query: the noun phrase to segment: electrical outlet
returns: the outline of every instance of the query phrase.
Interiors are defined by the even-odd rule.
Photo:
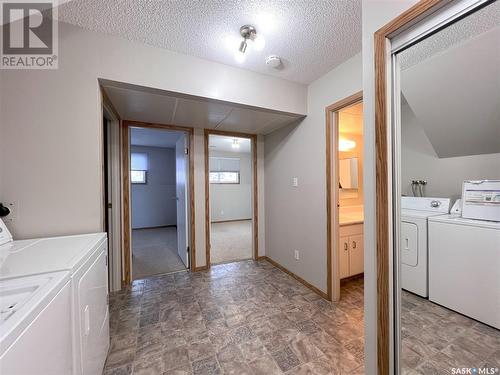
[[[221,216],[224,216],[224,210],[221,210],[220,213]]]
[[[300,255],[299,250],[295,250],[294,255],[295,260],[299,260],[300,259]]]
[[[292,180],[292,186],[294,187],[298,187],[298,177],[293,177]]]

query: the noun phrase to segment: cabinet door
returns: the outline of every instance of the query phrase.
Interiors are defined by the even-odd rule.
[[[363,235],[354,235],[349,237],[350,246],[349,267],[349,275],[356,275],[364,272],[364,252],[363,239]]]
[[[349,237],[340,237],[339,258],[339,267],[340,279],[345,278],[349,276]]]

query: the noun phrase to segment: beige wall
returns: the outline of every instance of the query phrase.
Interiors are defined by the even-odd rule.
[[[426,196],[460,198],[462,191],[462,184],[464,180],[476,180],[485,179],[496,180],[500,179],[500,153],[492,154],[472,155],[442,158],[438,157],[421,124],[412,114],[407,105],[403,105],[401,113],[402,117],[401,145],[401,179],[402,193],[410,196],[412,195],[411,180],[424,180],[428,182],[425,188]]]
[[[277,131],[265,137],[266,255],[324,292],[327,292],[326,243],[326,170],[325,107],[361,90],[362,82],[362,65],[361,54],[358,54],[308,86],[308,115],[302,122]],[[298,177],[298,187],[292,187],[292,177]],[[300,260],[294,260],[294,250],[300,250]]]
[[[374,86],[374,33],[385,24],[415,4],[417,0],[382,1],[376,0],[362,0],[363,85],[364,149],[364,216],[365,220],[364,229],[365,263],[365,368],[366,374],[376,374],[377,313],[376,306],[376,270],[375,243],[376,239],[375,226],[375,203],[376,199],[375,188],[375,155]]]
[[[101,191],[101,107],[98,78],[102,78],[284,111],[306,114],[306,86],[292,82],[128,41],[112,36],[85,31],[80,28],[61,23],[59,29],[59,69],[54,71],[0,71],[0,106],[0,171],[0,202],[18,201],[20,209],[18,220],[9,227],[17,239],[32,237],[101,231],[102,214]],[[195,176],[196,218],[197,230],[196,237],[198,266],[204,265],[205,252],[204,233],[204,183],[203,133],[196,129],[194,156],[196,169]]]

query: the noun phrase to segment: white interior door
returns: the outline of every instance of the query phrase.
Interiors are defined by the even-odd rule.
[[[187,204],[188,200],[188,195],[187,191],[188,187],[187,174],[187,156],[186,152],[187,146],[187,140],[185,135],[183,135],[176,141],[176,183],[177,217],[177,236],[178,254],[187,268],[189,267],[188,240],[188,229],[187,225],[188,219],[188,208]]]

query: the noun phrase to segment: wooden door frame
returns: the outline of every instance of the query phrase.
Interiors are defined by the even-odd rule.
[[[109,208],[106,203],[108,199],[105,195],[105,185],[109,182],[108,177],[104,172],[104,163],[111,163],[111,167],[112,173],[111,179],[112,183],[111,215],[112,227],[108,231],[108,267],[110,276],[109,290],[112,292],[120,290],[122,285],[122,250],[123,246],[122,237],[122,212],[121,189],[121,157],[120,153],[121,137],[121,127],[119,114],[108,97],[104,89],[100,87],[102,110],[101,121],[105,117],[109,122],[108,126],[116,136],[107,142],[112,143],[115,138],[117,143],[115,148],[109,148],[105,154],[104,148],[108,146],[104,144],[104,131],[106,131],[103,123],[101,122],[101,135],[102,145],[101,149],[102,169],[102,192],[103,222],[101,225],[103,231],[105,231],[106,225],[105,220],[107,219]],[[106,153],[108,158],[104,159]]]
[[[241,138],[248,138],[251,140],[253,172],[253,227],[253,260],[259,260],[258,249],[258,201],[257,148],[257,135],[253,134],[212,129],[204,129],[204,148],[205,170],[205,223],[206,245],[206,266],[208,270],[211,266],[210,255],[211,250],[210,241],[211,222],[210,221],[210,195],[209,172],[209,135],[217,135]]]
[[[332,144],[332,135],[336,133],[337,137],[339,132],[338,125],[338,112],[342,109],[363,101],[363,92],[359,91],[352,95],[336,102],[330,105],[325,108],[326,124],[326,162],[327,214],[327,294],[328,300],[337,301],[340,299],[340,282],[338,266],[338,249],[339,227],[338,209],[333,206],[335,197],[339,201],[338,193],[333,195],[332,182],[338,186],[339,177],[338,176],[338,140],[336,136],[336,144]],[[336,164],[333,169],[332,162],[332,156],[335,155]],[[336,116],[333,122],[332,116]],[[335,272],[332,271],[335,266]]]
[[[122,217],[123,235],[123,252],[124,274],[122,278],[124,285],[130,285],[132,280],[131,275],[131,269],[132,265],[131,258],[132,253],[131,242],[131,216],[130,169],[130,128],[135,127],[151,129],[169,130],[185,132],[188,136],[188,159],[189,169],[188,176],[189,182],[190,220],[190,242],[189,246],[190,250],[189,270],[196,271],[195,223],[195,213],[194,204],[195,200],[194,193],[194,159],[193,154],[194,138],[194,129],[189,127],[166,124],[151,123],[127,120],[121,121],[122,137],[121,157],[122,163],[122,189],[123,213]]]

